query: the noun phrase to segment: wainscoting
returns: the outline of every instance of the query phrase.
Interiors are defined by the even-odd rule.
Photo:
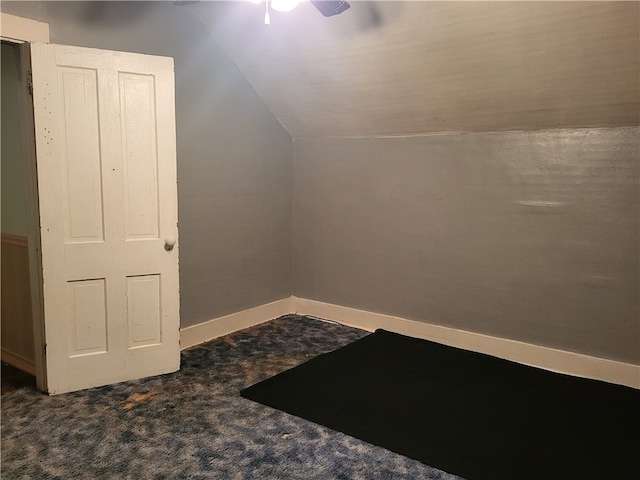
[[[35,376],[35,354],[30,292],[28,250],[26,237],[2,234],[1,239],[1,360]]]

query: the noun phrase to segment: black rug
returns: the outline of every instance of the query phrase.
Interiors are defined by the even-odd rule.
[[[373,334],[243,390],[242,396],[377,445],[471,480],[574,479],[640,479],[640,391],[631,388],[559,374],[472,352],[379,330]]]

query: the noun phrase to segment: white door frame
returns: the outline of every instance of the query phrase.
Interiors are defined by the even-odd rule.
[[[29,93],[29,81],[28,76],[31,66],[29,42],[37,42],[49,43],[49,24],[8,14],[0,13],[0,36],[3,41],[19,45],[20,53],[20,73],[18,81],[18,97],[21,133],[27,165],[26,186],[27,231],[29,258],[29,269],[35,354],[36,379],[37,387],[42,391],[47,392],[44,326],[44,308],[42,286],[42,267],[38,192],[36,162],[33,101]]]
[[[36,42],[49,43],[49,24],[0,12],[0,35],[3,41],[14,43]]]

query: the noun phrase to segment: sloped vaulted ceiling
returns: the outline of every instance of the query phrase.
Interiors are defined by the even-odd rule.
[[[464,131],[469,132],[572,127],[639,125],[640,3],[632,2],[353,2],[351,9],[338,16],[325,19],[306,1],[291,13],[273,13],[271,27],[263,25],[263,8],[247,2],[202,2],[188,7],[211,31],[261,97],[293,137],[393,135]]]

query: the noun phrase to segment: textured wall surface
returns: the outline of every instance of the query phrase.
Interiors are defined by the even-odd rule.
[[[177,141],[180,248],[181,321],[183,327],[286,297],[291,292],[291,139],[235,66],[216,44],[206,29],[188,11],[169,2],[3,2],[1,7],[4,12],[49,23],[52,43],[170,56],[175,58]]]
[[[530,1],[351,1],[351,8],[340,15],[325,19],[309,2],[302,2],[293,12],[273,13],[270,28],[261,25],[263,9],[248,2],[200,2],[188,7],[205,20],[212,33],[294,138],[442,132],[471,132],[638,125],[640,109],[640,37],[640,3],[625,1],[568,2]]]
[[[586,125],[638,125],[638,41],[637,4],[596,2],[576,5],[521,2],[466,7],[448,2],[391,2],[379,5],[384,24],[381,29],[354,28],[353,17],[322,19],[305,4],[299,12],[314,19],[314,26],[295,23],[296,16],[274,15],[272,29],[266,29],[252,4],[223,5],[206,2],[184,9],[167,2],[1,2],[1,11],[49,22],[52,42],[175,57],[182,325],[187,326],[294,294],[298,296],[623,361],[640,363],[639,286],[639,127],[546,130],[379,138],[376,134],[498,129],[509,130]],[[244,78],[236,62],[273,110],[295,136],[370,135],[366,138],[299,138],[294,142]],[[347,44],[350,58],[334,45]],[[426,29],[423,18],[429,18],[434,29]],[[409,70],[396,69],[396,59]],[[352,10],[360,13],[369,1]],[[424,15],[407,15],[426,8]]]
[[[555,130],[373,139],[311,139],[294,141],[294,283],[296,296],[633,363],[640,363],[639,287],[639,200],[640,128]]]

